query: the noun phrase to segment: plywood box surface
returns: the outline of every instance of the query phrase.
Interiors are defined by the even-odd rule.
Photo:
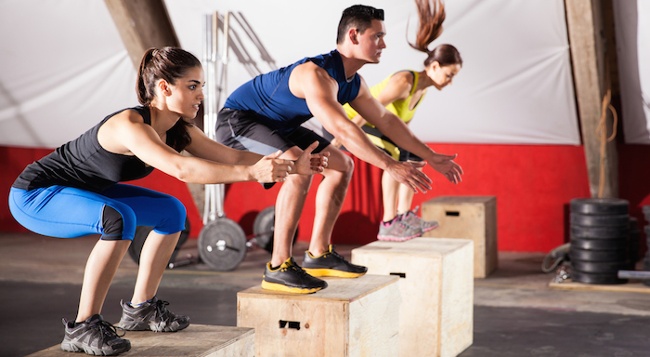
[[[425,237],[443,238],[460,238],[474,240],[474,278],[485,278],[498,267],[497,225],[496,196],[441,196],[422,203],[422,219],[438,221],[439,227],[424,234]]]
[[[118,356],[176,356],[199,357],[249,357],[255,355],[254,334],[254,329],[228,326],[192,325],[185,329],[174,333],[157,333],[150,331],[127,331],[124,337],[131,342],[131,350]],[[72,353],[61,351],[60,345],[56,345],[28,356],[33,357],[54,357],[87,356],[83,353]]]
[[[326,278],[329,287],[314,294],[300,295],[265,290],[258,286],[247,289],[238,293],[237,326],[254,328],[257,352],[257,356],[270,357],[278,356],[343,357],[349,356],[392,357],[397,356],[398,342],[398,309],[400,302],[400,296],[397,277],[389,276],[367,275],[354,279]]]
[[[398,355],[406,357],[415,356],[456,356],[472,344],[473,338],[473,241],[465,239],[444,239],[418,238],[403,242],[385,242],[377,241],[352,250],[352,263],[367,266],[370,274],[401,276],[399,284],[402,301],[399,311],[400,331],[400,346]]]

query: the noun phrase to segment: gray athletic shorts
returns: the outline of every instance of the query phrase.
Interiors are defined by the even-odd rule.
[[[235,149],[255,152],[264,155],[268,155],[280,150],[283,152],[294,146],[298,146],[302,149],[306,148],[314,142],[318,140],[319,146],[313,152],[318,153],[328,146],[331,142],[309,129],[299,126],[290,131],[280,133],[279,131],[261,123],[264,119],[252,111],[245,111],[223,108],[218,114],[215,132],[217,141],[225,145]]]

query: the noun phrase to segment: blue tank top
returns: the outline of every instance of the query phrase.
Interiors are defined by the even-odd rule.
[[[154,168],[147,165],[135,156],[117,154],[109,152],[102,148],[97,137],[99,128],[111,117],[123,111],[123,109],[108,116],[95,126],[87,131],[77,138],[63,145],[45,157],[27,166],[15,181],[13,187],[27,190],[55,185],[59,185],[80,188],[96,192],[100,192],[118,182],[138,179],[146,176],[152,172]],[[131,109],[141,115],[147,125],[151,125],[149,108],[140,106]]]
[[[246,111],[251,111],[256,113],[260,122],[269,127],[285,133],[293,130],[313,116],[307,106],[305,99],[295,97],[290,91],[288,82],[291,73],[300,64],[310,61],[322,68],[338,83],[337,101],[342,105],[355,99],[360,89],[360,78],[357,73],[350,79],[346,78],[342,60],[338,51],[334,50],[329,53],[316,56],[304,58],[288,66],[258,76],[240,86],[229,96],[224,105],[225,108]]]

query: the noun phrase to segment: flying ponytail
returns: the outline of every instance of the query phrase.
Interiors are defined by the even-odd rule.
[[[409,45],[416,50],[426,53],[427,57],[424,62],[424,67],[429,66],[433,61],[437,62],[442,66],[457,64],[462,65],[462,59],[458,50],[452,44],[442,44],[437,46],[432,50],[428,49],[429,45],[443,33],[443,23],[446,17],[445,7],[442,0],[415,0],[418,11],[419,24],[415,43],[409,42]]]

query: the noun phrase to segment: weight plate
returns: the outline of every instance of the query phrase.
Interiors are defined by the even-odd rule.
[[[145,241],[151,231],[154,228],[150,226],[138,226],[132,242],[129,247],[128,252],[133,261],[137,264],[139,264],[139,260],[142,249]],[[190,223],[188,219],[186,219],[185,224],[185,228],[181,233],[178,241],[174,251],[171,256],[169,262],[173,262],[178,252],[182,246],[187,240],[189,236],[190,228]]]
[[[575,213],[571,213],[570,218],[571,226],[578,225],[576,226],[591,227],[600,226],[615,227],[624,227],[629,230],[629,216],[624,214],[608,215],[590,215]]]
[[[606,285],[623,284],[629,281],[626,279],[621,279],[617,277],[617,273],[607,274],[603,274],[585,273],[573,270],[572,270],[570,275],[573,282],[577,282],[589,284],[602,284]]]
[[[262,210],[255,218],[253,226],[254,239],[256,244],[266,250],[268,252],[272,254],[274,242],[274,231],[275,209],[273,205]],[[298,226],[293,238],[292,245],[296,243],[298,235]]]
[[[571,261],[593,262],[624,262],[628,260],[628,251],[624,249],[608,250],[591,250],[579,249],[571,247],[569,252],[569,256]]]
[[[571,237],[571,248],[589,250],[609,250],[626,249],[628,245],[628,241],[627,238],[621,239],[588,239],[573,237]]]
[[[570,209],[572,213],[576,213],[588,215],[623,215],[628,214],[629,202],[623,199],[609,198],[580,198],[571,200],[570,205]]]
[[[630,263],[626,261],[622,262],[595,262],[577,261],[572,259],[571,262],[572,267],[572,271],[576,271],[584,273],[610,273],[617,274],[618,270],[622,270],[629,269]]]
[[[204,226],[199,236],[198,243],[198,248],[200,259],[213,269],[219,271],[227,271],[235,269],[245,257],[246,251],[246,237],[244,232],[240,226],[232,220],[227,218],[218,218]]]
[[[589,227],[574,225],[570,227],[571,236],[579,238],[600,239],[623,239],[628,236],[629,232],[628,228],[624,226],[619,226],[609,227],[605,226],[597,227]]]

